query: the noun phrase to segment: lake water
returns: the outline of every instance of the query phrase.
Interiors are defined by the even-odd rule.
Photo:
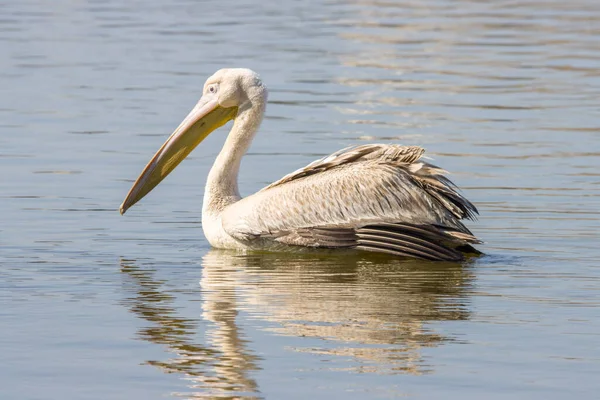
[[[531,399],[598,398],[600,368],[600,4],[596,1],[359,1],[124,1],[13,0],[0,3],[0,127],[0,317],[0,399],[158,399],[173,398],[364,399],[370,398]],[[116,210],[143,166],[199,98],[204,80],[217,69],[238,65],[259,71],[271,92],[267,116],[241,171],[240,189],[246,195],[319,157],[349,145],[374,142],[422,145],[480,209],[481,218],[468,226],[485,241],[483,257],[463,264],[418,262],[386,258],[280,254],[239,254],[211,249],[202,234],[200,217],[204,180],[228,130],[218,130],[154,192],[122,218]]]

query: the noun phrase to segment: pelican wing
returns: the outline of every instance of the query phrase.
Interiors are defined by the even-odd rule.
[[[316,161],[230,206],[222,213],[222,224],[226,232],[238,240],[251,241],[262,237],[286,244],[319,247],[354,247],[375,251],[432,259],[458,259],[461,255],[452,248],[478,242],[460,219],[473,219],[477,212],[476,207],[461,195],[451,181],[443,175],[444,171],[421,160],[424,151],[421,147],[375,144],[348,148]]]

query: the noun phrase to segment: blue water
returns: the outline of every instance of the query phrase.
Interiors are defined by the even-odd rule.
[[[40,1],[32,0],[0,3],[0,83],[0,169],[0,319],[0,399],[245,398],[388,398],[533,399],[596,398],[600,371],[600,199],[600,72],[600,6],[594,1],[527,1],[523,2],[419,1],[194,2]],[[431,263],[384,258],[275,254],[238,254],[211,249],[202,234],[200,211],[205,177],[228,130],[215,131],[167,180],[122,218],[116,210],[143,166],[199,98],[204,80],[220,67],[246,66],[259,72],[271,93],[266,118],[241,171],[240,190],[247,195],[313,160],[348,145],[373,142],[423,145],[481,211],[480,220],[468,226],[485,241],[483,257],[463,264]]]

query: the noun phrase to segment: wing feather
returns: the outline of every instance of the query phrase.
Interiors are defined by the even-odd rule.
[[[475,206],[462,196],[454,184],[443,175],[443,170],[422,160],[424,150],[420,147],[377,144],[352,147],[334,153],[288,175],[258,192],[228,207],[222,214],[222,224],[226,232],[239,240],[252,240],[259,237],[290,244],[327,247],[361,247],[366,249],[400,253],[428,259],[457,259],[456,251],[436,242],[442,239],[455,244],[475,243],[476,239],[460,220],[473,219],[477,213]],[[367,226],[379,226],[374,230],[361,230]],[[402,232],[393,232],[402,223]]]

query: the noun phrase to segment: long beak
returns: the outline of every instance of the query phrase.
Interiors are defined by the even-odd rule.
[[[133,185],[120,207],[120,213],[124,214],[128,209],[140,200],[153,189],[189,155],[192,150],[199,144],[213,131],[235,117],[237,113],[237,107],[225,108],[221,107],[215,98],[204,99],[203,97],[151,159]]]

